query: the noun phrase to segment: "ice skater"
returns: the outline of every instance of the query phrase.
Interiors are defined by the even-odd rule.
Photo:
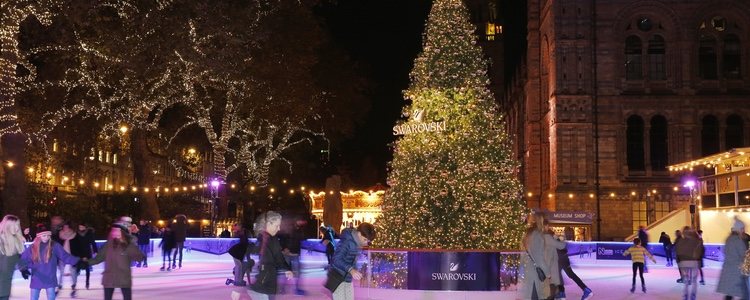
[[[636,286],[636,272],[638,272],[640,276],[641,282],[642,292],[646,293],[645,281],[643,276],[644,270],[644,264],[646,256],[650,258],[652,262],[656,262],[654,258],[650,252],[646,248],[642,246],[640,238],[635,238],[633,241],[634,245],[632,246],[623,253],[623,256],[631,255],[632,265],[632,286],[630,290],[631,293],[634,293]]]
[[[363,222],[356,229],[350,228],[345,229],[342,233],[340,242],[335,253],[325,286],[332,291],[332,296],[333,300],[354,300],[354,296],[352,279],[361,280],[364,275],[357,270],[356,263],[362,247],[367,246],[376,236],[375,228],[372,224]],[[331,283],[336,281],[337,284]]]
[[[162,266],[160,269],[161,271],[165,271],[165,262],[166,264],[166,271],[171,271],[173,267],[170,265],[171,261],[171,257],[172,251],[175,247],[174,233],[171,229],[172,224],[168,224],[163,233],[162,239],[159,245],[161,247],[163,260]]]
[[[254,262],[250,256],[251,244],[249,243],[244,225],[240,224],[233,224],[233,230],[237,238],[239,238],[239,243],[229,248],[228,252],[233,258],[235,265],[233,272],[234,279],[229,278],[225,282],[226,285],[232,284],[236,286],[245,286],[248,284],[244,280],[245,273],[249,274]]]
[[[75,237],[71,241],[71,254],[77,257],[88,260],[92,258],[94,253],[95,255],[98,251],[93,232],[84,224],[80,224],[76,226],[78,230]],[[80,275],[81,270],[85,270],[86,274],[85,284],[85,288],[89,290],[90,284],[90,268],[86,267],[87,268],[75,268],[71,271],[71,275],[73,284],[72,286],[71,297],[75,298],[77,293],[76,289],[78,276]]]
[[[24,250],[25,237],[21,231],[20,222],[17,216],[11,215],[6,215],[0,223],[0,300],[8,300],[10,295],[12,279],[16,266],[20,259],[20,255]]]
[[[38,300],[42,290],[45,290],[48,300],[54,300],[56,297],[56,289],[58,285],[57,278],[58,265],[61,263],[74,265],[77,267],[85,266],[85,263],[80,264],[80,259],[67,253],[60,244],[51,240],[52,232],[48,230],[38,232],[32,245],[24,251],[19,262],[19,269],[25,279],[31,276],[30,289],[31,289],[30,300]]]
[[[669,267],[673,266],[673,257],[672,252],[673,244],[672,244],[670,236],[664,232],[661,232],[660,238],[659,241],[662,245],[665,253],[666,262],[666,266]]]
[[[590,299],[593,295],[592,290],[586,286],[586,285],[578,276],[572,269],[570,260],[568,255],[567,244],[565,248],[557,250],[558,258],[558,263],[560,274],[559,273],[561,283],[558,287],[558,294],[556,298],[561,299],[566,299],[564,284],[562,280],[562,272],[564,271],[570,279],[572,279],[579,287],[583,292],[581,300],[585,300]],[[564,237],[560,236],[559,235],[558,239],[564,242]]]
[[[685,227],[683,231],[683,238],[675,249],[680,261],[679,265],[682,270],[684,286],[683,293],[683,300],[695,300],[697,291],[697,282],[699,266],[699,262],[701,258],[703,246],[702,242],[698,237],[697,233],[689,227]]]
[[[262,237],[258,238],[262,241],[260,249],[258,273],[254,282],[248,292],[252,300],[267,300],[278,292],[277,274],[277,270],[281,269],[286,270],[285,274],[287,279],[293,279],[293,274],[290,267],[284,258],[279,240],[275,235],[279,232],[282,216],[274,211],[269,211],[259,217],[257,223],[260,227]]]
[[[123,295],[124,300],[132,300],[132,276],[131,263],[135,261],[141,261],[144,255],[133,241],[127,235],[124,229],[118,226],[112,226],[107,241],[102,247],[96,256],[88,262],[91,266],[105,261],[104,271],[102,277],[102,284],[104,288],[104,295],[105,300],[112,300],[113,294],[115,288],[120,288]]]

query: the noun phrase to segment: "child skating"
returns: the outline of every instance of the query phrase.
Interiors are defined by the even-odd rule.
[[[73,256],[67,253],[60,244],[51,240],[51,231],[45,230],[38,233],[32,245],[23,252],[19,264],[19,268],[24,278],[31,276],[30,289],[31,287],[31,300],[35,300],[39,299],[41,291],[45,289],[47,299],[52,300],[56,299],[56,292],[55,288],[58,286],[57,277],[58,264],[61,263],[74,265],[78,267],[87,265],[83,262],[80,262],[79,258]]]
[[[632,280],[632,286],[630,290],[631,293],[634,293],[636,286],[636,272],[638,272],[640,276],[642,289],[643,293],[646,293],[645,281],[643,275],[644,271],[645,257],[648,256],[652,262],[656,263],[655,259],[649,251],[641,245],[639,237],[633,240],[634,245],[624,252],[623,256],[631,255],[633,275]]]

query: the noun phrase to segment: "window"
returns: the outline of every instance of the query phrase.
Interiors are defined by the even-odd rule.
[[[700,78],[705,79],[717,79],[717,50],[716,52],[717,44],[716,39],[710,35],[701,35],[699,50],[699,74]]]
[[[658,35],[655,35],[649,40],[648,45],[649,69],[649,78],[655,80],[666,80],[665,55],[665,43],[664,38]]]
[[[660,115],[652,117],[650,124],[651,126],[649,135],[650,137],[650,153],[651,167],[653,171],[665,171],[668,163],[668,127],[666,118]]]
[[[113,154],[113,156],[112,163],[116,165],[117,163],[117,154]]]
[[[723,65],[724,77],[732,79],[737,79],[741,78],[741,56],[740,41],[737,35],[729,34],[724,38],[723,61]]]
[[[104,151],[100,150],[98,152],[98,161],[101,161],[99,162],[103,161],[103,152]]]
[[[706,156],[720,152],[719,141],[719,124],[718,120],[715,116],[711,115],[707,115],[702,119],[701,140],[701,144],[702,156]]]
[[[630,36],[626,39],[625,46],[625,56],[626,80],[635,80],[642,79],[642,44],[640,39],[636,36]]]
[[[53,143],[53,152],[57,152],[58,150],[58,142],[55,140]]]
[[[744,123],[742,119],[739,115],[733,114],[728,117],[726,121],[727,125],[725,133],[725,145],[726,149],[730,149],[743,147],[745,145],[743,136],[744,134]]]
[[[111,154],[108,150],[105,154],[105,162],[108,163],[110,162],[110,156]]]
[[[626,151],[627,159],[627,166],[630,171],[641,171],[645,170],[644,161],[644,140],[643,136],[644,132],[644,120],[639,116],[635,115],[628,118],[627,123],[626,137],[627,141],[627,147]]]
[[[660,220],[670,212],[670,206],[668,201],[655,201],[655,218],[654,222]]]
[[[637,232],[640,226],[646,226],[648,221],[647,218],[647,202],[640,200],[634,200],[632,203],[632,228],[634,232]]]

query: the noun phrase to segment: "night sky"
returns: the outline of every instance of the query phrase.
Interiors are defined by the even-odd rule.
[[[390,145],[394,139],[391,129],[400,115],[401,109],[405,102],[401,92],[409,86],[409,76],[414,60],[421,49],[422,34],[427,16],[431,5],[431,1],[419,0],[341,0],[323,6],[316,12],[325,20],[327,28],[338,45],[347,51],[353,60],[363,67],[363,75],[369,79],[373,85],[368,95],[371,100],[371,108],[365,120],[357,129],[352,138],[344,141],[339,149],[334,149],[332,163],[342,165],[352,180],[351,184],[362,188],[377,183],[385,183],[386,166],[392,157]]]
[[[357,129],[352,138],[343,141],[339,149],[332,149],[332,164],[339,166],[338,173],[344,175],[344,186],[365,188],[379,182],[384,184],[387,175],[386,166],[392,158],[391,144],[395,140],[391,129],[400,115],[405,102],[401,92],[409,86],[409,73],[413,66],[414,60],[421,51],[422,35],[432,1],[426,0],[333,0],[318,7],[316,12],[323,20],[334,41],[347,52],[354,61],[363,67],[363,75],[369,79],[373,85],[367,96],[371,101],[371,108],[366,118]],[[504,27],[504,61],[505,77],[509,79],[520,62],[525,50],[525,14],[526,0],[515,0],[513,1],[499,1],[499,21]]]

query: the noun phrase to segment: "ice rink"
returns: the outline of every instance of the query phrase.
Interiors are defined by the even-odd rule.
[[[232,275],[233,261],[228,254],[218,256],[195,251],[184,253],[183,268],[171,272],[159,271],[161,264],[161,256],[149,257],[149,268],[133,268],[134,281],[133,292],[133,299],[200,299],[215,300],[232,299],[232,293],[237,292],[241,299],[251,299],[243,287],[225,286],[224,281]],[[594,299],[681,299],[682,285],[675,282],[678,276],[676,267],[666,268],[662,260],[650,265],[650,272],[645,274],[647,294],[640,292],[640,282],[634,295],[629,292],[631,281],[631,267],[629,261],[598,261],[594,259],[571,256],[575,271],[594,292]],[[359,283],[355,282],[355,299],[391,300],[412,299],[434,300],[439,299],[468,299],[473,300],[496,299],[519,299],[515,291],[491,292],[435,292],[396,290],[383,290],[359,288]],[[303,250],[303,286],[308,294],[304,296],[293,295],[293,285],[280,278],[280,285],[286,285],[287,293],[276,296],[275,300],[290,299],[330,299],[330,295],[322,286],[325,275],[323,269],[325,257],[317,253],[309,253]],[[707,262],[708,266],[704,269],[706,285],[699,286],[698,299],[722,299],[721,295],[715,293],[720,267],[716,262]],[[84,289],[85,276],[79,276],[77,299],[104,299],[101,283],[102,266],[98,265],[94,269],[91,279],[91,290]],[[29,299],[29,281],[23,280],[17,271],[13,283],[11,299]],[[573,282],[563,275],[566,281],[567,299],[580,299],[582,292]],[[56,298],[60,299],[71,299],[71,278],[67,275],[64,279],[64,288]],[[116,290],[114,299],[122,299],[122,295]],[[43,291],[41,299],[45,299]]]

